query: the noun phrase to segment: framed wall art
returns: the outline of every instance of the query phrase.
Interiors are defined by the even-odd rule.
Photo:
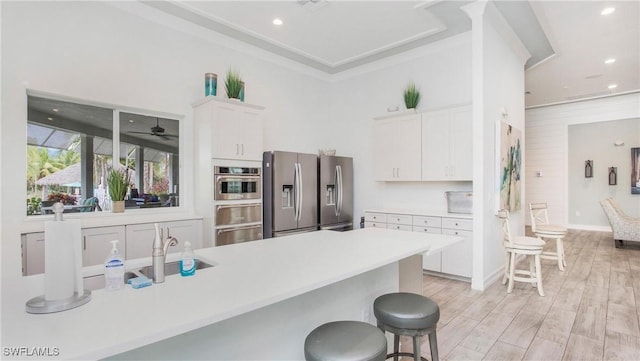
[[[521,146],[522,142],[522,131],[501,120],[499,127],[499,134],[497,138],[499,145],[498,179],[499,183],[499,209],[506,209],[510,211],[516,211],[521,209],[521,174],[522,150]]]

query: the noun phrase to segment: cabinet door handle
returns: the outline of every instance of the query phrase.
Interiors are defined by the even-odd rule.
[[[244,155],[244,144],[241,144],[241,155]]]
[[[240,153],[239,148],[239,144],[236,144],[236,155],[239,155]]]
[[[395,168],[397,169],[397,178],[400,178],[399,173],[399,168]]]
[[[87,249],[86,244],[86,236],[83,236],[83,250],[86,250]]]

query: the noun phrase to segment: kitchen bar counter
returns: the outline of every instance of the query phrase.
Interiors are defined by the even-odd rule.
[[[97,359],[116,355],[120,358],[203,358],[269,359],[286,357],[302,358],[302,343],[307,332],[327,319],[363,318],[372,322],[369,301],[378,292],[397,289],[399,261],[417,254],[432,253],[460,241],[460,237],[376,229],[361,229],[348,232],[321,231],[220,247],[195,250],[196,256],[216,267],[198,270],[194,277],[167,276],[165,283],[139,289],[126,288],[117,292],[93,291],[91,302],[78,308],[54,314],[34,315],[25,312],[25,301],[43,294],[43,275],[24,277],[13,293],[2,295],[2,335],[3,357],[8,358],[7,347],[43,348],[55,356],[46,359]],[[224,340],[223,345],[235,349],[216,354],[216,339]],[[349,299],[353,287],[353,294],[367,294],[366,305],[359,305],[364,299]],[[253,335],[245,324],[270,328]],[[275,338],[264,345],[259,343],[271,330]],[[239,338],[245,336],[260,352],[252,355],[250,344]],[[348,307],[339,303],[342,298],[358,306]],[[389,274],[395,275],[395,284],[387,279]],[[234,340],[225,340],[227,330]],[[327,309],[335,301],[340,307]],[[344,313],[347,308],[357,308],[354,312]],[[243,329],[234,334],[235,327]],[[19,358],[28,358],[24,352]],[[169,260],[177,257],[171,254]]]
[[[365,212],[388,213],[409,215],[426,216],[443,217],[452,218],[469,219],[473,219],[473,215],[466,213],[451,213],[444,210],[423,209],[419,208],[410,208],[412,209],[404,208],[372,208],[364,210]]]

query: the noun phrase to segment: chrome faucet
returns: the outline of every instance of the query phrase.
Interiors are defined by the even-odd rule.
[[[173,237],[169,236],[166,240],[163,240],[163,233],[158,224],[156,222],[155,227],[156,236],[153,243],[152,260],[153,282],[156,283],[163,283],[165,280],[165,269],[164,267],[169,246],[174,246],[178,244],[178,240]]]

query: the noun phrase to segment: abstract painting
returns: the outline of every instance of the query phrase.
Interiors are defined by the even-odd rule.
[[[631,148],[631,194],[640,194],[640,148]]]
[[[518,129],[504,122],[500,122],[500,134],[499,138],[500,144],[500,160],[499,164],[500,170],[500,208],[512,211],[520,210],[521,206],[521,138],[521,131]]]

